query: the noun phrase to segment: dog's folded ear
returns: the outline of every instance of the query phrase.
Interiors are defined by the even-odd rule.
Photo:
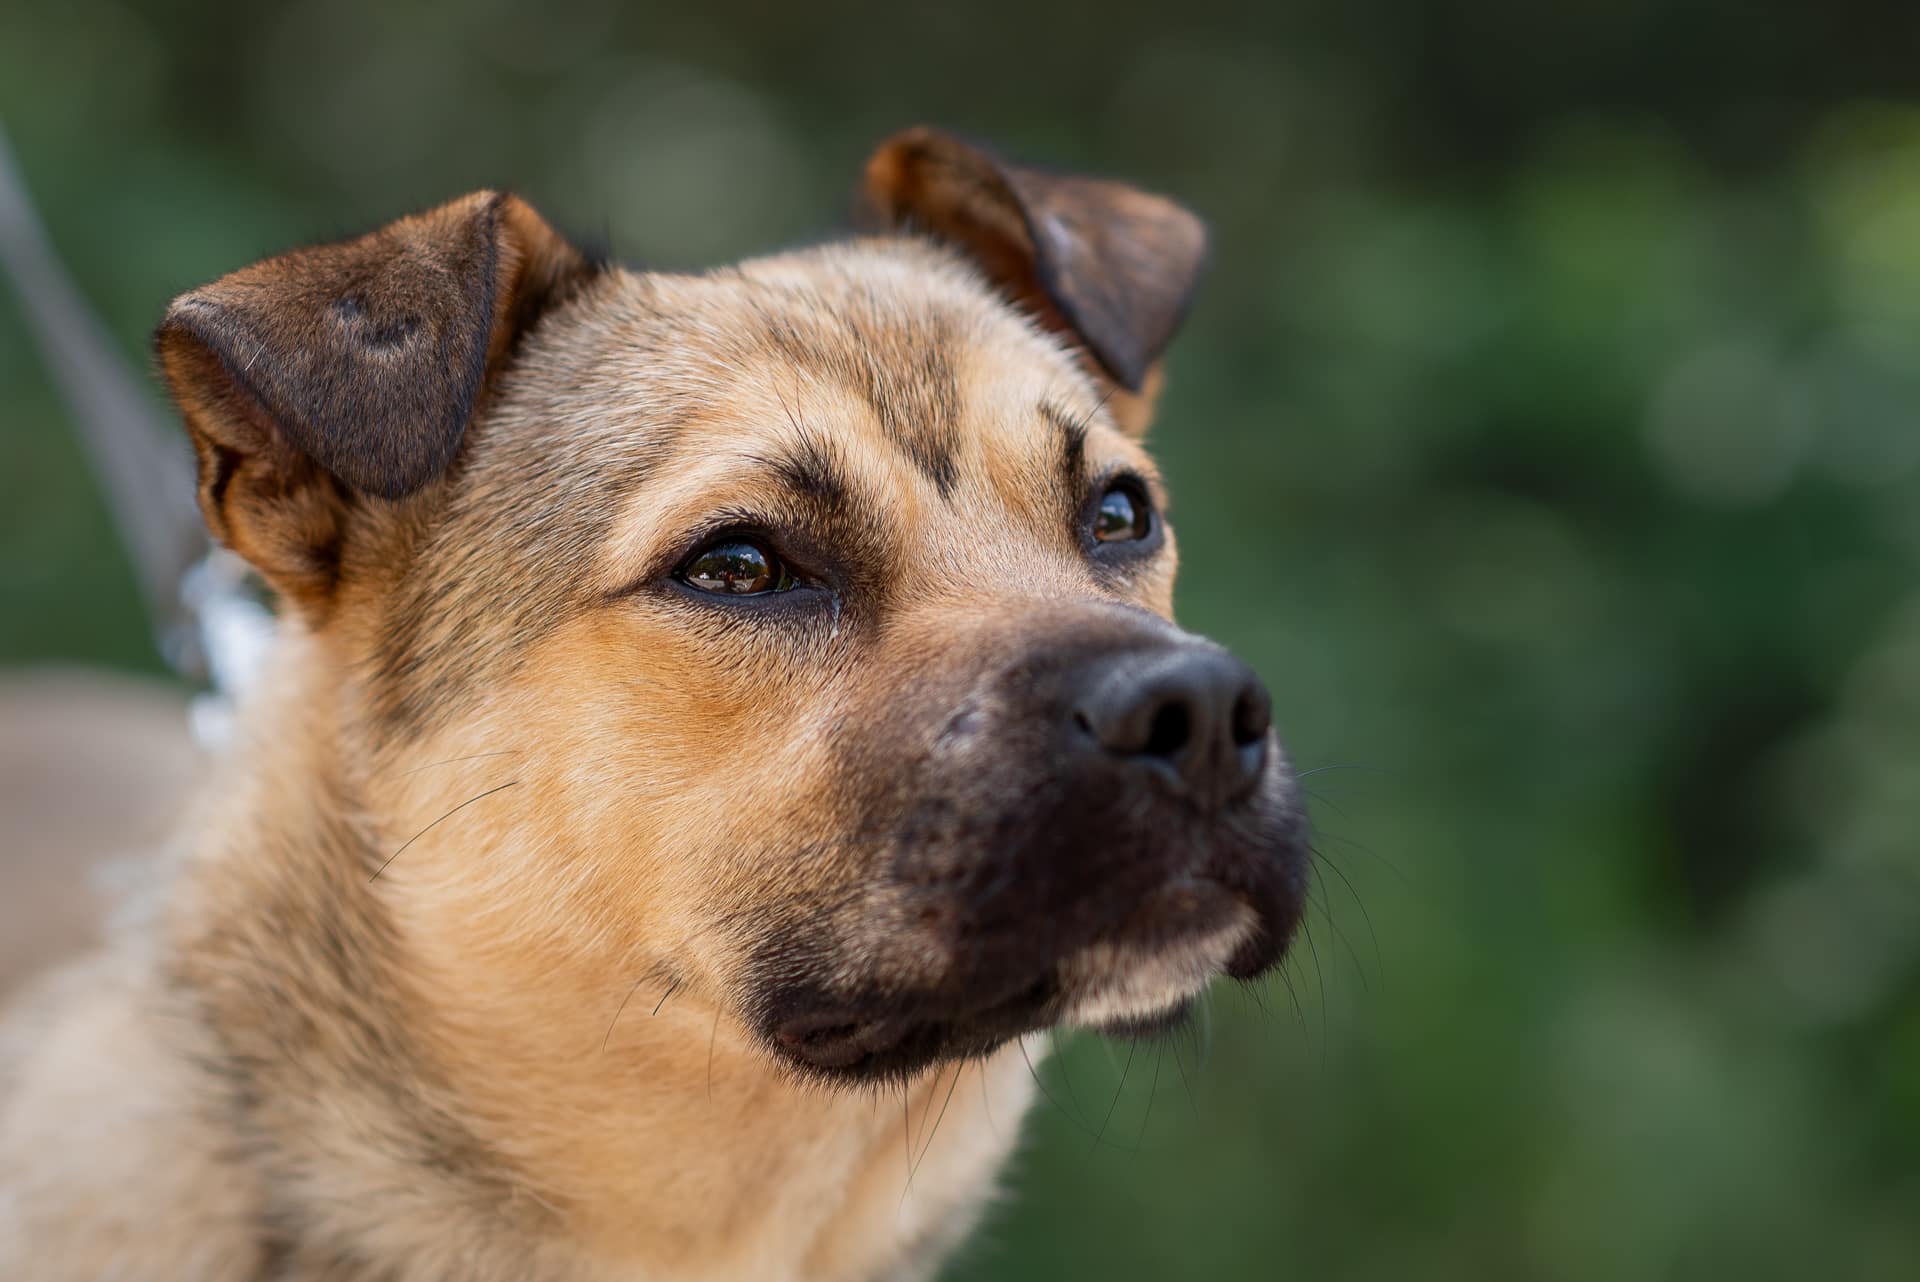
[[[867,163],[861,201],[863,215],[887,227],[921,231],[965,251],[1006,295],[1049,328],[1073,341],[1123,393],[1151,401],[1159,361],[1184,317],[1206,258],[1207,234],[1201,219],[1173,201],[1120,183],[1011,165],[978,147],[936,130],[915,127],[883,141]]]
[[[432,484],[450,465],[494,373],[518,337],[547,306],[575,290],[594,268],[524,203],[511,195],[480,192],[346,242],[298,250],[243,269],[174,300],[155,338],[163,370],[186,421],[199,461],[199,503],[213,535],[251,560],[281,592],[303,605],[326,597],[337,575],[348,510],[367,500],[400,501]]]

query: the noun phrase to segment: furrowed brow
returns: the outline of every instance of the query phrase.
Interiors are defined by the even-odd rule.
[[[1038,412],[1055,427],[1060,438],[1061,450],[1059,475],[1064,493],[1075,508],[1084,500],[1088,484],[1085,467],[1085,445],[1091,418],[1075,416],[1054,401],[1041,401]]]
[[[849,503],[849,486],[829,447],[811,433],[803,432],[798,439],[786,448],[762,460],[784,486],[826,513],[837,515],[846,511]]]

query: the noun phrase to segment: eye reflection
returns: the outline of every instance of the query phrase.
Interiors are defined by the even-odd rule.
[[[730,539],[709,545],[694,554],[677,574],[680,580],[693,588],[717,595],[746,596],[784,590],[793,586],[794,580],[774,554],[756,541],[741,539]]]
[[[1152,510],[1145,497],[1127,484],[1118,484],[1105,491],[1094,514],[1092,531],[1094,539],[1104,543],[1143,540],[1151,530]]]

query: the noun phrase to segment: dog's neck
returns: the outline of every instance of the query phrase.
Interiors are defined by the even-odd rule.
[[[653,989],[580,962],[590,951],[516,934],[495,903],[453,892],[515,862],[475,837],[409,845],[404,876],[380,872],[408,818],[379,814],[344,756],[338,727],[313,710],[342,707],[337,691],[311,687],[331,666],[311,653],[279,663],[225,772],[219,847],[196,852],[184,892],[200,901],[172,942],[172,970],[190,1000],[224,1111],[259,1169],[272,1251],[329,1268],[337,1258],[380,1278],[562,1279],[903,1277],[929,1270],[972,1222],[1014,1140],[1032,1085],[1020,1048],[866,1095],[808,1087],[777,1068],[720,1006],[696,991]]]

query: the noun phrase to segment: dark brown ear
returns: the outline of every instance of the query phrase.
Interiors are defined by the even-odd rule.
[[[296,251],[248,267],[174,300],[155,338],[164,372],[185,418],[199,461],[199,502],[212,534],[245,556],[283,593],[305,604],[327,596],[337,571],[348,510],[361,498],[403,500],[439,477],[453,459],[488,382],[518,336],[550,304],[575,290],[594,269],[528,206],[512,196],[482,191],[354,240]]]
[[[888,227],[919,229],[966,251],[1008,296],[1076,343],[1121,390],[1151,396],[1157,364],[1184,317],[1206,257],[1206,228],[1199,218],[1171,200],[1112,181],[1051,173],[1004,163],[985,151],[939,131],[916,127],[893,136],[878,147],[866,167],[863,200],[867,213]]]

